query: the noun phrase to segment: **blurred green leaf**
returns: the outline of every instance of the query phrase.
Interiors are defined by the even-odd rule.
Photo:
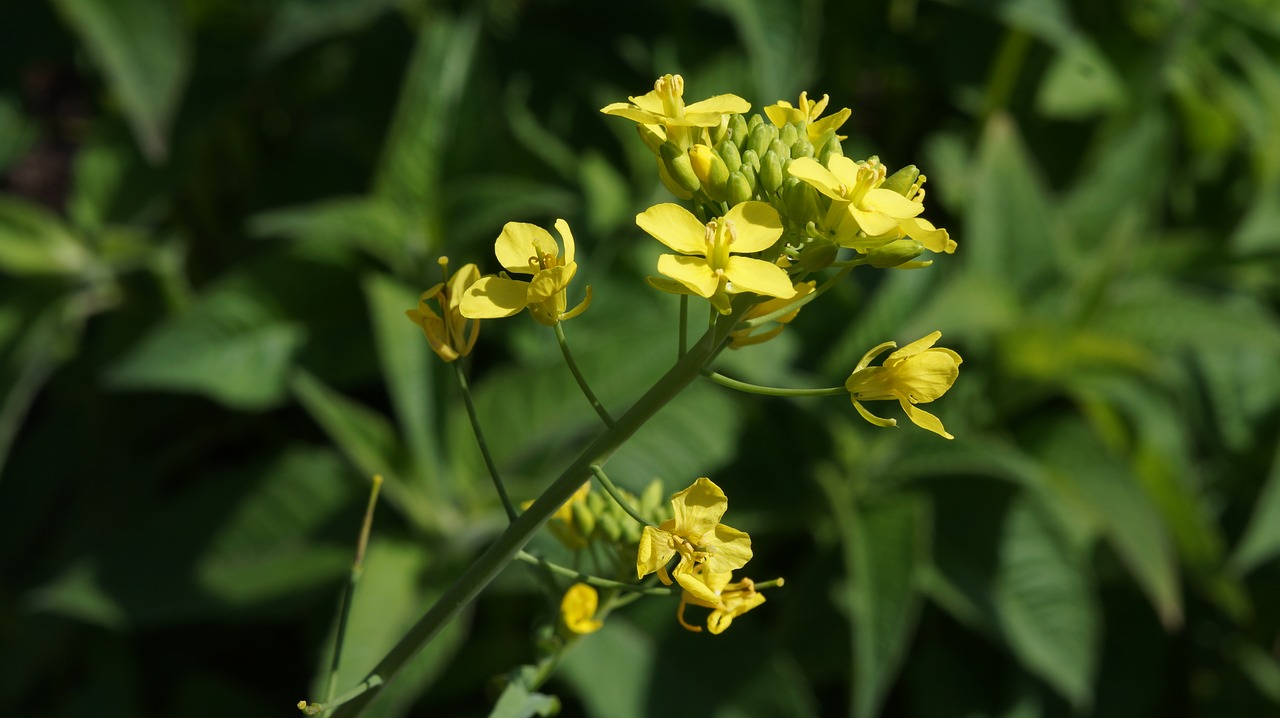
[[[992,15],[1005,24],[1025,31],[1052,45],[1060,47],[1069,46],[1078,34],[1069,11],[1070,5],[1059,0],[962,0],[961,4]]]
[[[763,101],[757,111],[765,105],[784,99],[794,104],[802,83],[810,77],[815,59],[816,45],[809,40],[821,18],[821,4],[812,0],[788,3],[778,3],[767,0],[713,0],[707,4],[722,11],[732,19],[752,64],[752,76],[757,84],[755,90]]]
[[[1233,564],[1242,572],[1250,571],[1280,555],[1280,442],[1275,442],[1276,450],[1272,463],[1253,508],[1247,527],[1235,550],[1232,560]]]
[[[0,174],[8,173],[13,164],[27,152],[36,139],[36,128],[29,118],[25,116],[18,101],[8,93],[0,93]]]
[[[929,507],[919,496],[907,494],[846,507],[834,502],[837,514],[846,512],[844,548],[850,583],[846,596],[853,625],[854,676],[854,703],[852,716],[869,718],[878,714],[882,703],[899,670],[917,623],[921,601],[915,587],[915,576],[918,566],[926,559]]]
[[[532,718],[532,716],[552,716],[558,714],[561,704],[556,697],[533,692],[519,681],[509,681],[492,709],[488,718]]]
[[[54,612],[113,627],[136,627],[268,610],[327,584],[336,586],[349,564],[354,548],[324,542],[319,534],[335,517],[349,516],[353,533],[359,522],[351,508],[355,504],[353,483],[337,457],[325,450],[292,449],[267,464],[207,477],[177,498],[158,507],[147,519],[125,529],[118,537],[100,542],[85,556],[66,568],[53,580],[28,596],[28,604],[33,610]]]
[[[1092,700],[1092,685],[1098,658],[1100,621],[1089,567],[1079,555],[1069,549],[1043,512],[1026,499],[1013,502],[1006,518],[1000,546],[998,575],[993,587],[993,596],[1002,631],[1011,648],[1027,669],[1044,680],[1079,710],[1087,710]]]
[[[68,23],[80,37],[99,69],[106,77],[117,95],[140,146],[152,162],[162,162],[168,155],[168,132],[187,78],[192,53],[182,15],[182,5],[169,0],[55,0],[56,5]]]
[[[403,312],[417,306],[420,293],[382,274],[366,275],[363,284],[378,349],[379,360],[401,431],[414,462],[414,471],[438,479],[440,462],[437,434],[432,408],[435,403],[432,371],[438,364],[419,328],[408,320]],[[441,500],[446,495],[438,484],[435,492]]]
[[[564,678],[573,686],[588,715],[594,718],[642,718],[649,714],[656,699],[649,683],[658,657],[652,636],[622,619],[607,621],[599,631],[577,642],[562,664],[561,670]]]
[[[250,217],[249,232],[257,237],[284,237],[318,249],[330,251],[351,247],[361,249],[401,273],[408,273],[412,265],[405,239],[409,232],[404,215],[393,203],[375,198],[356,197],[331,199],[303,205],[272,210]]]
[[[364,568],[352,602],[336,689],[341,692],[359,683],[395,644],[426,609],[435,603],[441,593],[440,578],[432,575],[431,554],[419,543],[380,538],[376,520],[374,531],[365,559]],[[441,629],[440,634],[409,662],[395,678],[380,689],[378,699],[362,714],[371,718],[400,718],[410,714],[416,701],[449,666],[449,662],[464,643],[470,629],[469,614],[464,614]],[[333,640],[331,636],[317,666],[318,672],[312,689],[318,696],[326,684]],[[340,588],[336,584],[333,598],[336,603]],[[354,553],[355,530],[351,549]]]
[[[35,205],[16,198],[0,195],[0,272],[17,275],[74,275],[84,273],[93,263],[93,256],[74,231],[54,215]]]
[[[1107,258],[1107,239],[1114,239],[1117,227],[1122,227],[1126,217],[1144,217],[1156,214],[1162,193],[1167,190],[1170,135],[1167,121],[1164,116],[1153,111],[1142,114],[1128,127],[1109,136],[1091,152],[1091,160],[1064,200],[1063,210],[1081,259],[1102,255]]]
[[[109,385],[119,388],[199,393],[237,410],[263,410],[277,405],[285,398],[285,383],[295,353],[305,338],[301,326],[284,320],[260,287],[243,275],[220,281],[191,308],[160,323],[106,372]]]
[[[967,269],[984,278],[1020,288],[1029,288],[1051,270],[1059,239],[1056,220],[1041,176],[1019,134],[1015,120],[1006,114],[997,114],[988,121],[979,144],[976,171],[971,175],[967,225],[962,247]]]
[[[1096,46],[1086,40],[1078,40],[1059,50],[1040,85],[1036,99],[1036,108],[1041,114],[1052,118],[1080,120],[1117,109],[1125,100],[1125,88],[1106,58]]]
[[[259,56],[264,63],[273,63],[309,45],[332,36],[356,32],[399,4],[398,0],[284,0],[271,16],[271,21],[259,50]]]
[[[1183,618],[1177,558],[1172,541],[1158,513],[1131,472],[1079,421],[1060,420],[1045,428],[1036,452],[1055,475],[1061,491],[1078,492],[1085,503],[1078,508],[1091,512],[1100,524],[1105,536],[1148,597],[1159,614],[1163,624],[1170,629],[1180,627]]]

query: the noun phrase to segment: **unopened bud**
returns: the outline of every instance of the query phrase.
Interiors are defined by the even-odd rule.
[[[788,122],[781,130],[779,137],[784,144],[788,147],[792,146],[802,135],[795,124]]]
[[[728,187],[729,171],[723,160],[709,147],[705,145],[695,145],[688,150],[688,156],[692,170],[697,178],[701,183],[702,190],[712,199],[716,201],[726,201],[729,197]]]
[[[621,540],[623,534],[620,522],[611,514],[605,514],[599,517],[598,525],[602,533],[611,541],[617,542]]]
[[[781,160],[776,153],[768,152],[761,158],[759,175],[762,188],[771,193],[776,193],[781,186],[784,178]]]
[[[730,173],[737,171],[742,163],[738,147],[726,139],[715,146],[716,152],[724,162]]]
[[[591,536],[596,526],[596,518],[595,514],[587,504],[583,502],[574,502],[571,507],[573,524],[574,527],[582,537],[586,538]]]
[[[641,140],[655,155],[659,154],[661,146],[665,140],[663,136],[646,125],[642,123],[636,123],[636,128]]]
[[[677,145],[673,142],[667,141],[660,146],[660,154],[663,164],[669,174],[678,185],[689,192],[695,192],[701,187],[700,182],[691,165],[689,156]]]
[[[729,202],[735,205],[751,199],[754,193],[753,188],[742,172],[735,172],[730,175],[728,184]]]
[[[880,186],[881,189],[887,189],[902,195],[906,196],[916,181],[920,174],[919,169],[914,165],[908,165],[901,168],[888,177],[884,181]]]
[[[733,115],[730,119],[728,124],[730,135],[730,139],[737,145],[740,150],[744,148],[749,134],[749,128],[746,120],[740,115]]]
[[[798,159],[802,157],[815,157],[815,151],[814,146],[805,139],[802,139],[791,145],[791,151],[790,155],[792,159]]]
[[[777,139],[778,133],[777,128],[770,124],[761,123],[752,129],[750,133],[747,146],[749,150],[755,151],[757,155],[763,157],[764,153],[768,150],[773,142]]]
[[[811,272],[817,271],[827,268],[836,260],[839,249],[835,243],[827,239],[815,238],[808,242],[801,251],[797,263],[804,269]]]
[[[828,166],[831,158],[843,156],[841,144],[831,131],[832,137],[824,143],[819,145],[821,148],[818,153],[817,158],[823,166]]]
[[[923,244],[915,240],[907,238],[896,240],[887,244],[871,249],[867,253],[868,263],[872,266],[878,268],[890,268],[897,267],[918,257],[924,250]]]
[[[819,215],[817,203],[817,192],[813,187],[791,176],[784,181],[782,193],[788,217],[797,224],[817,219]]]

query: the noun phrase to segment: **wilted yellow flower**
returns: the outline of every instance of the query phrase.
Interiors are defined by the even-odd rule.
[[[794,309],[773,319],[776,325],[764,331],[756,332],[760,327],[736,329],[731,332],[729,347],[735,349],[764,342],[778,335],[798,314],[801,308],[797,305]],[[815,281],[799,282],[794,285],[795,294],[788,298],[773,298],[754,305],[743,317],[743,321],[747,321],[768,315],[785,308],[813,292],[816,285]]]
[[[665,139],[676,142],[680,147],[687,149],[691,142],[692,135],[687,128],[717,127],[727,115],[744,113],[750,110],[750,103],[734,94],[722,94],[686,106],[683,98],[684,82],[680,75],[664,75],[655,82],[654,89],[645,95],[629,97],[629,103],[613,103],[601,109],[602,113],[626,118],[647,126],[659,126],[665,129]]]
[[[475,264],[466,264],[450,278],[448,274],[448,258],[442,257],[439,261],[445,280],[429,289],[420,296],[417,308],[406,310],[405,315],[421,328],[432,350],[445,362],[451,362],[470,353],[478,337],[478,321],[469,321],[462,313],[460,307],[464,292],[479,279],[479,271]],[[441,313],[437,315],[430,305],[430,300],[435,300]]]
[[[716,573],[707,570],[704,564],[696,567],[690,575],[705,586],[715,597],[714,601],[706,600],[687,591],[683,592],[677,615],[678,622],[689,631],[700,632],[701,628],[687,623],[684,618],[685,607],[690,604],[713,609],[707,620],[707,626],[711,634],[716,635],[727,629],[735,618],[760,605],[765,602],[765,597],[755,590],[754,582],[749,577],[730,584],[731,572]]]
[[[563,623],[568,630],[576,634],[583,635],[594,632],[602,626],[602,622],[594,618],[598,607],[598,595],[596,590],[590,585],[583,583],[575,583],[567,590],[562,599],[561,606],[561,615]]]
[[[819,141],[827,131],[839,129],[851,115],[850,108],[844,108],[825,118],[819,119],[829,103],[829,96],[824,94],[821,100],[815,102],[808,99],[807,92],[801,92],[798,103],[795,107],[785,100],[781,100],[775,104],[764,108],[765,113],[776,127],[782,128],[790,122],[803,123],[809,142]],[[837,135],[837,139],[842,140],[847,137]]]
[[[884,342],[865,354],[845,384],[854,406],[863,418],[878,426],[896,426],[896,420],[878,417],[870,413],[860,402],[872,400],[897,400],[908,417],[918,426],[948,439],[953,439],[938,418],[916,406],[939,398],[951,388],[958,376],[958,368],[963,359],[953,350],[933,346],[942,334],[936,331],[891,353],[881,366],[869,366],[870,362],[885,350],[896,347],[894,342]]]
[[[508,222],[495,243],[495,253],[499,261],[509,273],[534,275],[529,282],[514,280],[505,275],[482,277],[463,294],[460,310],[465,317],[480,319],[499,318],[514,315],[527,307],[535,320],[549,327],[580,314],[589,306],[591,298],[590,286],[586,287],[586,299],[567,312],[566,288],[576,273],[574,240],[568,225],[563,219],[557,219],[554,225],[564,241],[564,255],[560,256],[560,248],[549,232],[535,225],[517,222]]]
[[[782,298],[792,297],[796,292],[786,272],[775,264],[762,260],[738,255],[763,251],[773,246],[783,233],[781,220],[776,210],[764,202],[748,201],[734,206],[723,217],[704,224],[691,213],[678,205],[667,203],[651,207],[636,218],[638,226],[680,255],[661,254],[657,266],[658,271],[675,281],[650,278],[649,283],[657,288],[673,293],[692,294],[706,298],[722,313],[729,314],[731,294],[747,292]]]
[[[675,517],[665,521],[658,527],[645,526],[639,544],[637,558],[638,579],[656,571],[664,585],[671,585],[673,574],[678,583],[693,596],[708,602],[716,602],[716,594],[691,572],[697,565],[704,564],[710,573],[725,573],[743,567],[752,556],[750,537],[746,533],[718,523],[727,509],[727,497],[717,485],[704,477],[696,480],[694,484],[671,497]],[[667,574],[666,565],[678,553],[681,560],[672,574]]]

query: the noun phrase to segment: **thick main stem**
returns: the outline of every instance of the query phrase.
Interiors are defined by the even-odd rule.
[[[368,678],[378,678],[383,686],[507,566],[540,528],[592,475],[591,465],[601,465],[643,425],[693,381],[723,347],[729,334],[749,305],[744,301],[732,314],[722,318],[608,430],[589,445],[518,519],[507,528],[473,563],[373,669]],[[337,709],[330,718],[350,718],[357,715],[382,689],[378,685]]]

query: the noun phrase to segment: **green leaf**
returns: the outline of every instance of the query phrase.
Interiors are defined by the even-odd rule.
[[[150,160],[158,163],[166,158],[168,151],[168,133],[189,69],[191,53],[180,4],[167,0],[54,0],[57,7],[84,44],[95,63],[111,84],[139,143]]]
[[[93,263],[93,256],[73,231],[58,218],[40,207],[15,198],[0,196],[0,272],[17,275],[82,275]]]
[[[563,676],[574,688],[588,715],[594,718],[642,718],[648,714],[652,703],[662,704],[651,689],[650,682],[657,656],[656,647],[650,634],[635,627],[623,619],[611,619],[597,632],[578,642],[564,660],[561,669]]]
[[[384,491],[389,500],[419,526],[426,528],[439,526],[440,517],[452,509],[442,502],[436,509],[420,485],[410,482],[403,469],[404,463],[397,434],[385,416],[338,393],[304,370],[298,369],[290,376],[289,387],[295,397],[355,467],[365,475],[382,474],[386,480]]]
[[[900,668],[918,620],[921,601],[915,586],[916,571],[926,558],[929,508],[920,496],[907,494],[872,502],[860,503],[849,512],[843,543],[850,583],[846,595],[853,622],[854,681],[854,706],[852,714],[856,718],[876,716]]]
[[[1231,561],[1239,571],[1246,572],[1276,558],[1280,553],[1280,442],[1276,442],[1277,450],[1270,469],[1256,502],[1247,527],[1235,550]]]
[[[1125,87],[1108,60],[1092,42],[1081,39],[1060,49],[1046,73],[1036,95],[1036,110],[1049,118],[1080,120],[1117,109],[1125,101]]]
[[[413,471],[422,476],[439,477],[439,449],[437,443],[437,430],[432,412],[435,401],[432,372],[439,364],[418,327],[408,320],[403,312],[417,306],[420,293],[383,274],[366,275],[363,284],[378,350],[378,357],[400,428],[414,462]],[[445,495],[442,487],[437,486],[436,492],[442,499]]]
[[[9,94],[0,94],[0,174],[7,174],[12,165],[27,152],[37,138],[37,126],[23,114],[20,103],[16,98]]]
[[[767,0],[715,0],[710,4],[732,18],[752,64],[752,76],[756,81],[755,91],[759,97],[769,98],[769,104],[783,98],[793,103],[798,94],[797,84],[811,75],[818,46],[816,38],[820,31],[821,5],[811,0],[791,3],[778,3]]]
[[[1068,218],[1074,244],[1086,259],[1093,250],[1106,250],[1104,244],[1119,227],[1133,233],[1132,229],[1124,226],[1126,217],[1148,212],[1162,203],[1162,194],[1167,188],[1167,176],[1171,153],[1168,123],[1163,115],[1152,111],[1140,115],[1129,127],[1109,137],[1091,152],[1092,160],[1064,200],[1064,214]],[[1104,258],[1109,253],[1100,251]]]
[[[351,605],[336,690],[341,693],[361,681],[439,597],[447,579],[433,573],[428,551],[419,543],[380,538],[375,528]],[[468,614],[450,622],[389,682],[380,689],[378,698],[362,715],[372,718],[400,718],[410,714],[416,701],[449,666],[449,662],[463,645],[470,629]],[[312,689],[318,697],[326,684],[333,642],[331,637],[318,665],[318,672]]]
[[[360,30],[397,5],[396,0],[285,0],[274,13],[259,51],[260,58],[266,63],[273,63],[307,46],[332,36],[353,33]]]
[[[1107,540],[1146,594],[1168,629],[1180,627],[1183,618],[1177,557],[1173,542],[1158,512],[1131,471],[1080,421],[1064,419],[1055,422],[1045,429],[1037,451],[1056,478],[1060,491],[1076,494],[1083,500],[1082,510],[1089,512],[1100,525]]]
[[[556,715],[560,708],[560,702],[556,697],[531,691],[522,682],[512,680],[508,682],[492,710],[489,714],[489,718],[532,718],[532,716],[549,716]]]
[[[301,243],[303,247],[328,252],[350,248],[362,250],[399,272],[406,273],[413,266],[406,241],[409,235],[408,222],[402,211],[393,203],[377,198],[354,197],[324,200],[309,204],[272,210],[253,216],[249,221],[249,233],[259,237],[284,237]]]
[[[1071,551],[1043,511],[1025,498],[1013,502],[1007,515],[1000,546],[997,578],[993,588],[994,603],[1004,637],[1023,665],[1046,682],[1080,711],[1086,710],[1092,702],[1092,683],[1098,660],[1100,622],[1091,579],[1091,571],[1083,556]]]
[[[976,171],[969,179],[971,186],[968,209],[966,234],[974,240],[962,245],[967,268],[982,277],[1021,287],[1029,288],[1051,269],[1056,249],[1056,221],[1051,209],[1048,192],[1037,168],[1021,139],[1014,119],[1004,114],[996,114],[988,121],[979,144]]]
[[[304,340],[304,331],[299,325],[279,318],[279,313],[259,286],[243,276],[222,281],[187,311],[163,321],[108,370],[107,379],[116,388],[189,392],[204,395],[232,408],[243,410],[263,410],[277,405],[285,398],[285,381],[295,353]]]
[[[353,481],[339,459],[329,451],[296,449],[287,451],[268,464],[234,470],[223,475],[202,477],[186,493],[148,513],[149,518],[95,547],[91,553],[67,567],[53,581],[28,596],[29,606],[112,627],[141,627],[191,619],[230,616],[245,617],[254,613],[280,609],[300,596],[328,584],[336,586],[350,564],[354,545],[327,543],[317,539],[335,519],[346,517],[353,537],[359,525]]]

